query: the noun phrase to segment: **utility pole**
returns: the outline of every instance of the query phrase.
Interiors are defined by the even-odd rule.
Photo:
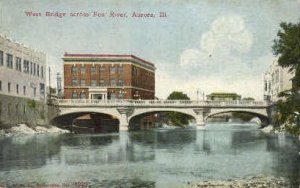
[[[57,94],[60,99],[61,96],[61,89],[62,91],[61,83],[61,79],[62,79],[59,72],[57,72],[57,78],[56,76],[57,82]]]
[[[49,98],[51,101],[51,73],[50,66],[48,67],[49,73]]]

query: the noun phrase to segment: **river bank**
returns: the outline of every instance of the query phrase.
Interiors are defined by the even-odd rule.
[[[189,187],[193,188],[206,187],[223,188],[233,188],[231,187],[238,188],[248,188],[253,187],[268,188],[287,187],[294,187],[294,185],[287,180],[283,178],[270,177],[260,176],[256,176],[254,177],[250,177],[246,179],[232,180],[228,180],[220,181],[218,180],[204,181],[194,184]]]
[[[0,130],[0,136],[12,136],[36,134],[54,134],[69,133],[69,131],[67,130],[61,129],[57,127],[51,125],[43,126],[39,125],[35,126],[29,126],[25,124],[19,124],[15,126],[2,126]]]

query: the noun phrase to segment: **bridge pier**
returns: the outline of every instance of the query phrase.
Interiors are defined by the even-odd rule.
[[[129,124],[127,120],[127,115],[125,114],[121,114],[119,121],[119,131],[128,131],[128,128]]]
[[[197,126],[203,126],[205,125],[204,120],[204,109],[193,109],[193,110],[196,115],[194,116],[196,121]]]
[[[128,120],[128,116],[130,116],[133,112],[134,111],[133,108],[129,107],[121,107],[117,108],[117,110],[118,111],[120,115],[119,122],[120,122],[119,125],[119,131],[128,131],[129,122]]]

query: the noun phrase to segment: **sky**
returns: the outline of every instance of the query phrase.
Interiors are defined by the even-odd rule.
[[[300,21],[300,0],[169,0],[162,2],[158,0],[149,1],[145,0],[125,1],[106,0],[0,0],[0,33],[7,36],[32,48],[37,49],[47,54],[47,62],[51,68],[51,83],[55,85],[55,73],[64,71],[62,58],[65,52],[71,53],[132,54],[155,64],[156,68],[156,97],[164,99],[173,91],[181,91],[187,94],[192,99],[197,99],[197,89],[199,98],[212,92],[234,92],[246,97],[252,97],[258,100],[263,100],[263,75],[274,60],[272,52],[272,46],[281,22],[291,22],[295,23]],[[138,13],[153,13],[156,18],[148,18],[132,17],[133,12]],[[66,13],[66,17],[45,16],[45,12],[54,12]],[[111,12],[128,14],[126,18],[109,17]],[[40,12],[42,16],[27,16],[25,12]],[[70,16],[71,13],[88,13],[90,16]],[[94,12],[104,13],[106,17],[93,17]],[[159,12],[165,12],[168,17],[159,17]]]

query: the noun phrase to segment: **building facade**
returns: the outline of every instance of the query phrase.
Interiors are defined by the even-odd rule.
[[[264,99],[268,101],[275,102],[279,99],[278,94],[283,91],[288,90],[292,88],[292,79],[294,75],[293,73],[289,72],[289,70],[278,65],[278,59],[275,59],[272,63],[268,70],[265,72],[264,77]]]
[[[30,48],[22,44],[16,42],[4,36],[0,35],[0,122],[20,122],[27,121],[24,119],[30,119],[34,117],[34,109],[38,103],[45,104],[45,89],[46,77],[45,73],[46,65],[46,55],[43,53]]]
[[[239,95],[235,93],[212,93],[208,95],[207,96],[207,100],[223,101],[234,100],[241,100],[241,95]]]
[[[155,68],[154,64],[132,55],[116,55],[94,54],[70,54],[66,53],[63,58],[64,64],[64,98],[69,99],[75,99],[79,98],[84,99],[104,99],[102,100],[111,99],[154,99],[155,95]]]

